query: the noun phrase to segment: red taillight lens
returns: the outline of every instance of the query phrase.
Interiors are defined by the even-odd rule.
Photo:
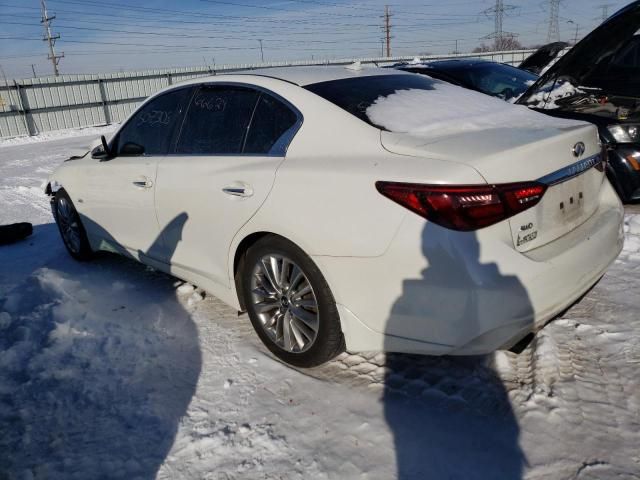
[[[546,185],[535,182],[493,185],[470,185],[458,186],[417,184],[379,181],[376,185],[377,190],[383,195],[423,217],[446,228],[462,231],[472,231],[492,225],[534,206],[540,201],[546,190]]]

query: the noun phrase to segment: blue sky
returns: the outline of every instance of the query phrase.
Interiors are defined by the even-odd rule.
[[[52,24],[53,32],[62,35],[55,48],[66,55],[60,62],[61,73],[87,73],[198,65],[252,63],[261,61],[260,38],[263,46],[265,61],[379,56],[381,52],[382,22],[385,4],[389,4],[392,15],[392,54],[397,55],[412,55],[424,53],[448,53],[455,50],[456,39],[461,52],[469,51],[480,44],[482,37],[494,31],[494,18],[481,12],[495,5],[495,0],[406,1],[396,0],[146,0],[48,0],[49,15],[57,15]],[[32,63],[38,75],[51,74],[52,68],[47,59],[47,45],[42,40],[43,30],[40,20],[39,0],[0,0],[0,63],[9,78],[32,77]],[[504,18],[504,30],[518,34],[521,42],[526,46],[547,43],[548,0],[504,0],[511,7]],[[603,4],[608,4],[609,14],[630,2],[613,0],[563,0],[560,12],[561,40],[573,40],[577,23],[579,36],[585,35],[601,21]]]

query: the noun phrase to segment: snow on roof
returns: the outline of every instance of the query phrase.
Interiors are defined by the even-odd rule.
[[[524,106],[514,105],[499,99],[442,82],[434,82],[432,90],[411,89],[398,91],[385,97],[380,97],[367,109],[366,114],[372,122],[392,132],[405,133],[423,137],[436,137],[450,135],[465,131],[474,131],[498,128],[513,128],[519,126],[523,128],[566,127],[582,125],[579,121],[554,118],[534,111]]]

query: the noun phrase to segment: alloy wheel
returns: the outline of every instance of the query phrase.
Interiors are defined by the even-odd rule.
[[[256,313],[264,330],[272,341],[283,350],[293,353],[300,353],[309,349],[314,343],[318,335],[319,321],[318,303],[310,281],[299,266],[286,256],[276,254],[262,256],[253,268],[251,280],[251,300]]]
[[[63,239],[71,251],[75,253],[80,253],[81,247],[81,232],[77,214],[74,208],[66,198],[63,197],[58,199],[56,208],[57,210],[57,219]]]

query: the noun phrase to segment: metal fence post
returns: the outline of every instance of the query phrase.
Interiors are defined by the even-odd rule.
[[[27,104],[26,98],[23,98],[23,94],[20,86],[16,80],[13,81],[15,87],[18,100],[18,105],[19,111],[22,115],[24,124],[26,129],[29,136],[32,136],[36,134],[31,127],[31,124],[28,120],[27,115],[28,113],[26,107],[25,109],[25,104]]]
[[[104,87],[104,79],[98,79],[98,84],[103,111],[106,125],[110,125],[112,123],[108,105],[107,102],[106,91]]]
[[[168,85],[172,85],[173,83],[172,77],[171,73],[167,73],[166,76],[168,81]]]

